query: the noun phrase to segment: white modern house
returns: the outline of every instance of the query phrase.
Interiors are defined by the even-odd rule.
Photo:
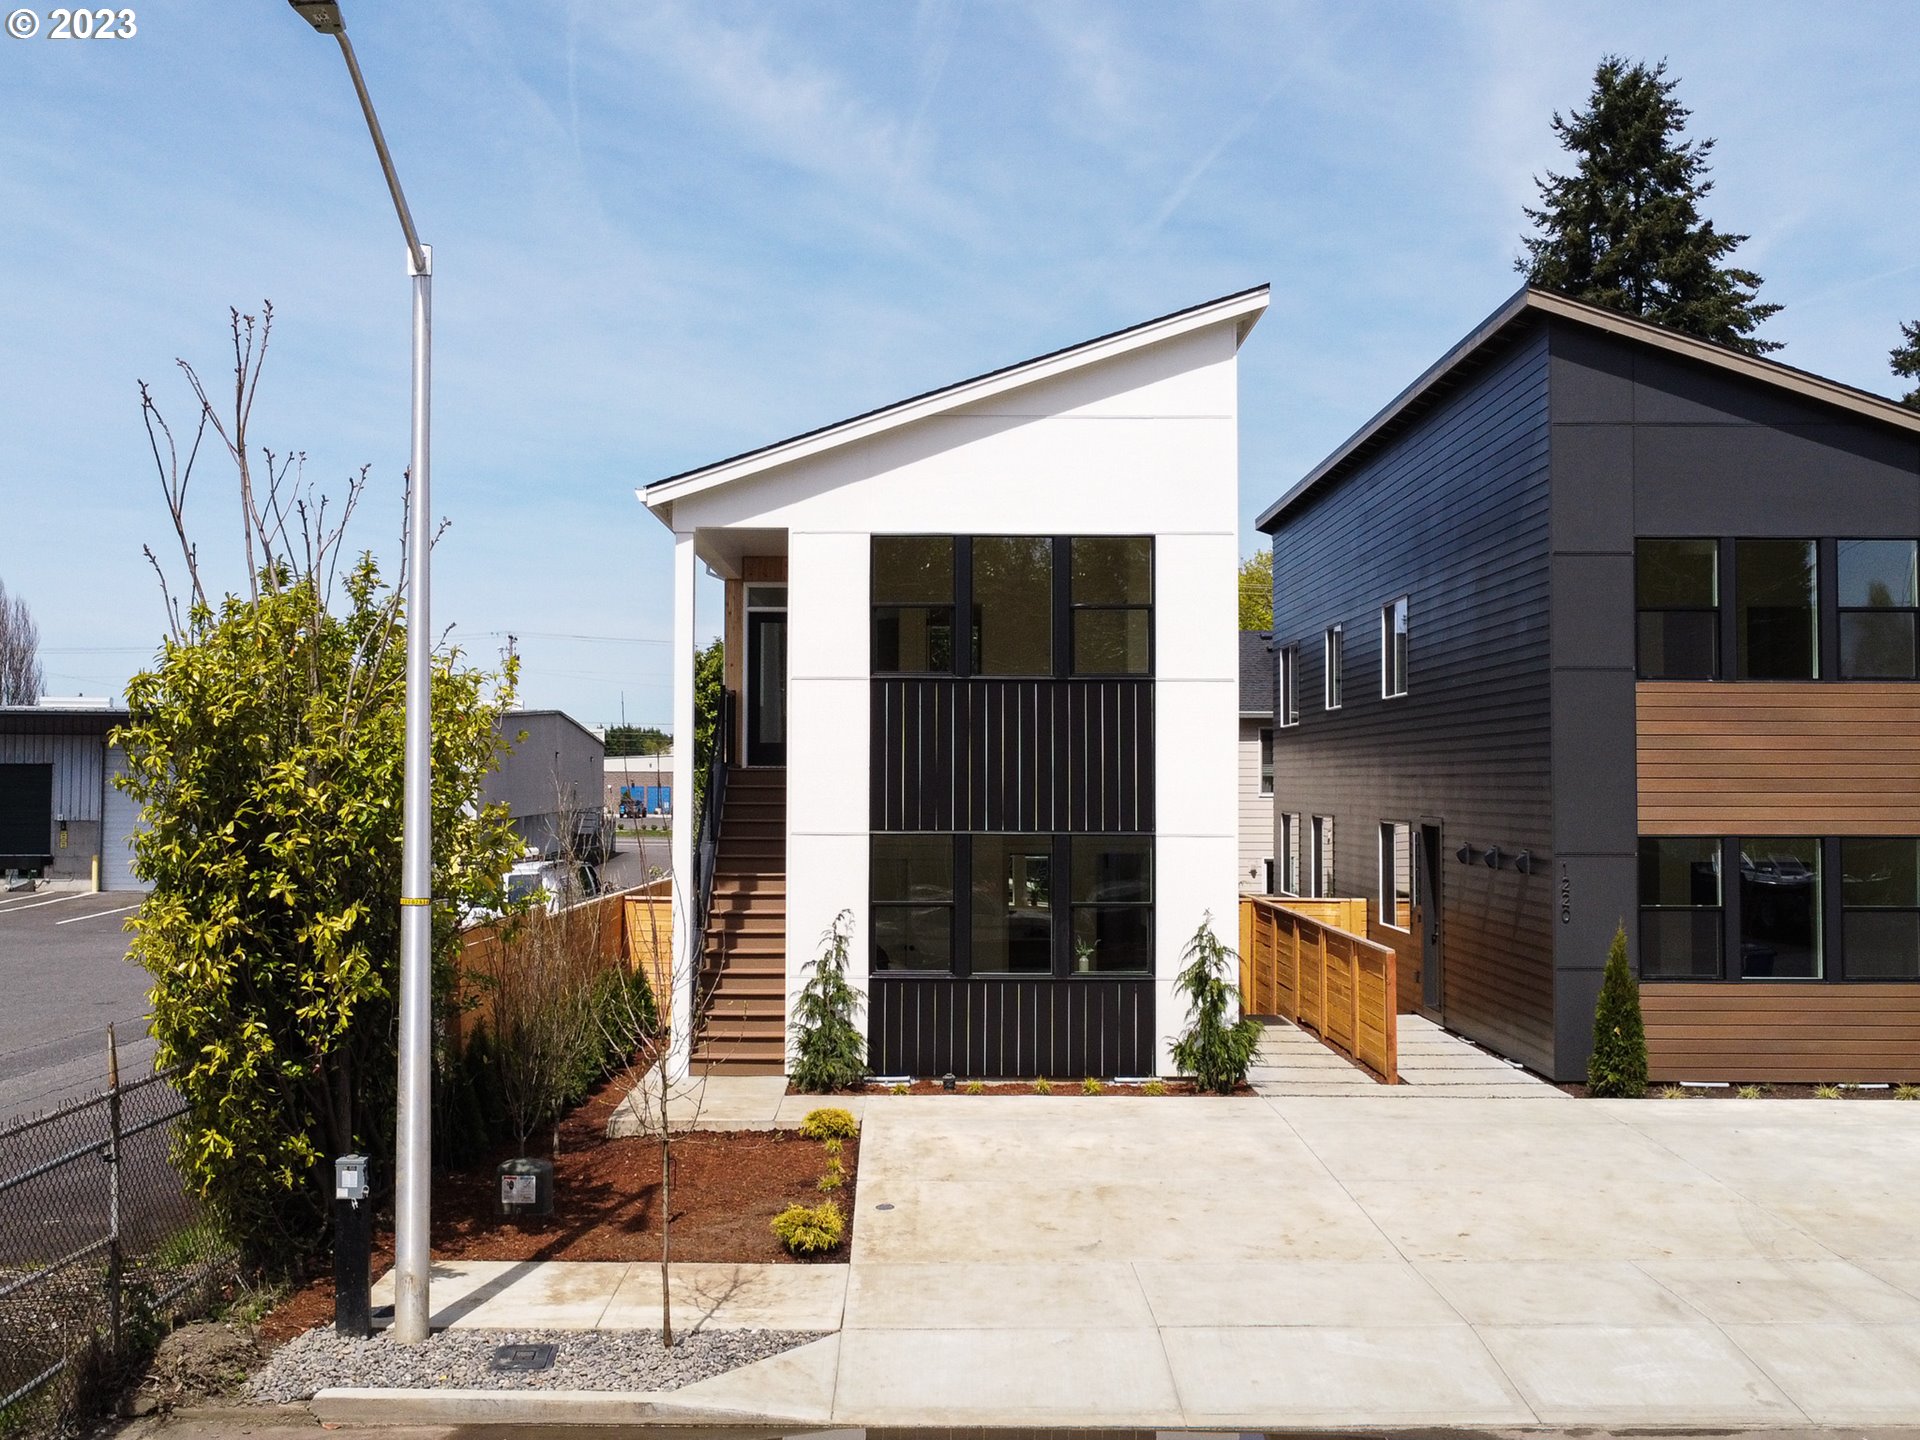
[[[871,1068],[880,1075],[1105,1076],[1168,1073],[1170,1043],[1186,1018],[1170,989],[1185,943],[1206,916],[1230,944],[1237,924],[1237,352],[1269,301],[1265,286],[1203,304],[648,485],[639,498],[674,534],[674,734],[694,733],[695,576],[702,564],[724,580],[728,716],[704,811],[678,804],[673,815],[676,1063],[777,1072],[785,1067],[788,1007],[835,916],[850,914],[852,977],[865,993]],[[675,748],[674,793],[694,795],[694,747]]]

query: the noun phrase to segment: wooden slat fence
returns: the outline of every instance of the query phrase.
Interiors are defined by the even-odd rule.
[[[1397,957],[1393,950],[1306,912],[1308,905],[1349,920],[1356,905],[1364,929],[1365,901],[1283,901],[1263,896],[1241,897],[1240,974],[1242,1005],[1247,1014],[1280,1016],[1312,1031],[1387,1084],[1397,1083]]]

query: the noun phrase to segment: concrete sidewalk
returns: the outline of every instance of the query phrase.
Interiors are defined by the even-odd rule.
[[[874,1097],[866,1103],[855,1249],[848,1266],[678,1267],[676,1305],[704,1308],[705,1323],[836,1329],[833,1337],[671,1393],[628,1397],[326,1396],[315,1408],[339,1421],[739,1417],[819,1425],[1294,1426],[1779,1426],[1920,1423],[1920,1106],[1860,1101],[1579,1102],[1394,1095],[1351,1098],[1237,1099]],[[653,1267],[528,1265],[447,1275],[435,1297],[450,1324],[566,1327],[657,1324],[659,1283]]]

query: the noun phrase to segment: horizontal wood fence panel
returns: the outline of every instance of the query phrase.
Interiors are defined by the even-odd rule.
[[[1244,895],[1240,906],[1240,985],[1243,1011],[1252,1014],[1277,1015],[1312,1031],[1388,1084],[1397,1083],[1397,957],[1393,949],[1318,920],[1297,905],[1357,907],[1364,926],[1365,900],[1302,902]]]
[[[1920,834],[1920,685],[1872,683],[1713,684],[1701,682],[1643,682],[1637,686],[1639,827],[1642,834]]]
[[[1062,1079],[1150,1075],[1156,1073],[1154,981],[1147,979],[974,979],[876,974],[870,977],[868,999],[869,1066],[878,1075],[1011,1079],[1041,1076]]]
[[[1920,1080],[1920,985],[1832,983],[1798,985],[1644,983],[1641,988],[1651,1077],[1657,1081],[1689,1080],[1798,1083],[1894,1083]]]

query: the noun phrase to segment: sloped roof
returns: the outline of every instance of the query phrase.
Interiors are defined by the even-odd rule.
[[[807,458],[939,414],[1226,321],[1238,321],[1237,341],[1243,341],[1269,302],[1269,287],[1263,284],[1007,366],[712,463],[649,483],[636,494],[650,509],[803,458]]]
[[[1535,288],[1523,287],[1259,516],[1256,527],[1270,532],[1282,514],[1314,491],[1352,470],[1447,393],[1457,373],[1516,325],[1533,316],[1549,316],[1657,348],[1911,432],[1920,433],[1920,414],[1887,398],[1770,359],[1754,357],[1632,317]]]
[[[1241,714],[1270,716],[1273,712],[1273,682],[1274,666],[1270,649],[1271,631],[1243,631],[1238,632],[1239,656],[1239,710]]]

